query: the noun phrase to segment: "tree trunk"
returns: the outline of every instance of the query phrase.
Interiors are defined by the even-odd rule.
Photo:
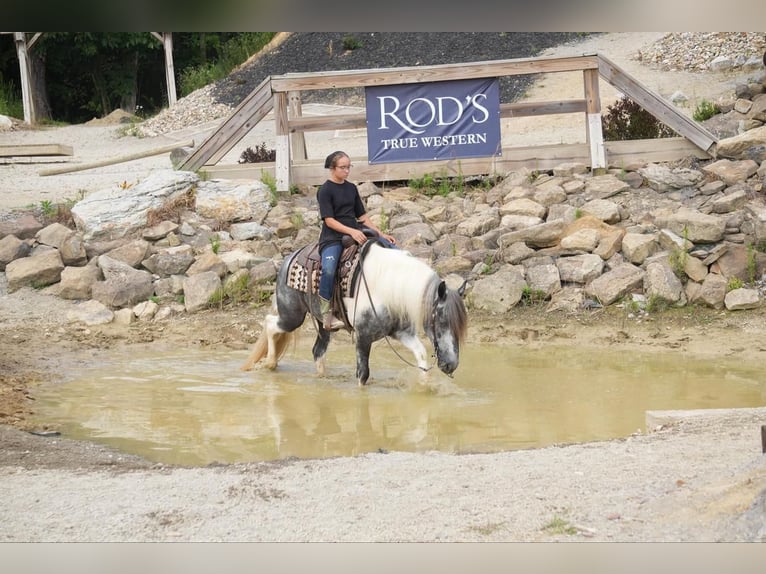
[[[139,57],[137,51],[126,56],[125,69],[125,74],[126,78],[124,91],[121,96],[120,108],[125,111],[131,114],[135,114],[137,110],[138,63]]]
[[[38,54],[32,49],[29,54],[30,83],[31,83],[33,105],[35,110],[36,121],[47,120],[52,119],[52,113],[47,89],[45,59]]]

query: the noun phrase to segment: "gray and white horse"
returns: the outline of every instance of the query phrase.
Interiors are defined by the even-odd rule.
[[[458,368],[460,347],[467,331],[467,313],[462,299],[466,282],[457,290],[451,289],[429,265],[404,250],[386,248],[377,244],[369,245],[356,278],[355,295],[343,299],[348,318],[356,338],[356,374],[359,385],[367,384],[369,377],[369,357],[372,343],[385,337],[391,337],[398,340],[413,353],[416,365],[425,372],[430,368],[428,353],[418,334],[424,333],[432,345],[436,364],[441,371],[450,375]],[[318,374],[325,375],[325,355],[332,334],[323,328],[318,295],[291,288],[287,283],[289,263],[293,256],[287,256],[281,266],[277,278],[274,302],[271,312],[265,318],[262,331],[242,369],[249,370],[265,357],[265,367],[275,369],[280,359],[293,339],[294,331],[302,325],[308,312],[316,319],[317,334],[312,351]]]

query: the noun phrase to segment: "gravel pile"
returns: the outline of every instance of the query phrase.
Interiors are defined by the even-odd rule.
[[[570,43],[576,43],[588,35],[577,33],[371,33],[293,33],[274,49],[240,68],[227,77],[179,99],[175,106],[142,123],[137,129],[142,135],[155,136],[227,117],[239,103],[269,75],[304,72],[397,67],[532,57],[548,48]],[[755,59],[760,60],[766,47],[766,33],[687,33],[669,33],[659,41],[640,50],[635,56],[638,61],[667,70],[700,71],[709,70],[711,61],[720,56],[727,57],[740,66]],[[303,101],[362,106],[363,90],[314,90],[303,94]],[[501,78],[501,102],[517,101],[534,79],[534,75]],[[355,45],[355,49],[344,49],[344,45]]]
[[[636,58],[644,63],[656,66],[663,70],[701,72],[713,69],[715,65],[710,65],[718,58],[730,59],[732,67],[741,67],[747,65],[761,65],[763,55],[766,48],[766,32],[684,32],[668,34],[659,41],[640,51]]]

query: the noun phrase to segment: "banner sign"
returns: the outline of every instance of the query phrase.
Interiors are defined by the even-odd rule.
[[[368,160],[370,164],[494,156],[501,155],[499,84],[497,77],[477,79],[442,81],[437,82],[365,87],[367,124]]]

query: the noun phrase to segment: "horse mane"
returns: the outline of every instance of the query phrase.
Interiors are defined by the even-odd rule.
[[[377,299],[384,301],[393,317],[406,318],[425,328],[430,327],[437,296],[436,292],[442,279],[431,266],[405,250],[385,248],[374,244],[367,254],[363,267],[366,280]],[[467,328],[467,314],[461,297],[455,290],[447,289],[445,309],[450,326],[461,342],[465,336]]]

